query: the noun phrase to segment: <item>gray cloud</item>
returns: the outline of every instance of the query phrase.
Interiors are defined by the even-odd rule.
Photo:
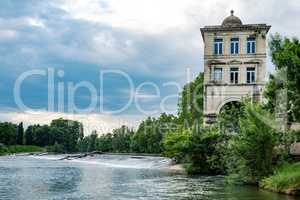
[[[30,0],[25,1],[9,0],[2,0],[0,4],[0,77],[1,81],[0,90],[0,106],[2,110],[17,109],[14,101],[12,92],[14,81],[22,72],[32,69],[44,69],[51,67],[64,70],[66,75],[60,81],[64,82],[71,81],[78,82],[86,79],[98,87],[98,76],[99,70],[108,69],[122,69],[130,75],[136,85],[144,81],[150,81],[156,83],[162,88],[162,97],[174,92],[175,88],[163,88],[162,83],[169,81],[176,81],[182,86],[186,81],[186,68],[190,68],[194,76],[202,70],[202,51],[203,45],[199,28],[206,25],[215,24],[220,24],[232,8],[236,10],[236,14],[246,23],[267,23],[272,25],[271,33],[279,32],[288,36],[300,36],[300,26],[297,22],[300,17],[300,3],[296,0],[281,1],[269,0],[260,1],[256,0],[245,1],[231,0],[225,2],[216,0],[194,1],[184,8],[184,23],[178,26],[177,21],[170,20],[168,25],[177,24],[173,26],[164,27],[162,31],[153,32],[149,31],[149,27],[142,27],[135,29],[124,26],[115,26],[104,21],[94,21],[75,17],[61,7],[63,0],[49,1],[44,0],[40,1]],[[26,102],[38,107],[47,104],[46,80],[41,78],[32,78],[26,84],[23,91]],[[117,78],[111,78],[107,83],[105,101],[108,109],[113,109],[125,103],[127,96],[122,92],[127,86]],[[99,1],[99,6],[106,15],[115,13],[109,2]],[[153,109],[158,106],[159,99],[143,100],[145,108]],[[78,92],[78,105],[85,105],[89,100],[84,92]],[[128,112],[138,114],[134,107],[130,107]],[[176,98],[168,106],[176,106]],[[165,15],[169,15],[169,10],[165,10]],[[135,16],[137,22],[140,16]],[[171,4],[169,9],[173,9]]]

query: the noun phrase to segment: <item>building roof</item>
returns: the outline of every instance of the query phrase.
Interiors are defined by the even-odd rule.
[[[270,25],[264,24],[243,24],[241,20],[238,17],[234,16],[234,11],[232,10],[230,16],[226,17],[223,21],[221,25],[206,26],[200,29],[202,34],[203,40],[204,38],[204,32],[210,32],[229,31],[236,31],[255,30],[259,31],[261,30],[265,30],[268,32],[271,27]]]
[[[238,17],[234,16],[234,12],[232,9],[231,14],[231,15],[225,18],[222,23],[222,26],[227,26],[231,27],[236,26],[241,26],[242,24],[242,22]]]

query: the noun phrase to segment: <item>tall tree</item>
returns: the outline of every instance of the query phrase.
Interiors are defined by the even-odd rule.
[[[18,127],[14,124],[9,122],[2,122],[4,123],[0,123],[0,143],[7,145],[12,145],[16,144],[17,128]]]
[[[97,149],[103,152],[112,152],[113,150],[112,143],[113,137],[112,139],[112,134],[110,133],[102,135],[98,138],[98,147]]]
[[[200,73],[196,78],[195,80],[185,85],[182,92],[180,96],[178,105],[179,111],[178,110],[179,121],[187,127],[191,127],[196,124],[202,124],[203,118],[203,99],[204,87],[203,89],[204,74]]]
[[[22,145],[24,144],[24,133],[23,122],[19,123],[17,131],[17,144]]]
[[[118,152],[130,152],[130,146],[131,138],[134,132],[130,129],[126,126],[124,125],[119,128],[113,130],[112,136],[112,143],[113,151]]]
[[[277,34],[272,36],[269,44],[272,58],[272,61],[275,65],[275,74],[271,75],[264,94],[267,99],[266,107],[273,112],[279,107],[283,105],[278,105],[278,103],[287,105],[286,111],[288,114],[288,120],[292,122],[295,121],[300,122],[300,44],[299,40],[295,38],[291,39],[287,38],[283,38]],[[283,97],[287,98],[280,102],[279,99]],[[285,95],[280,92],[285,90]]]
[[[263,109],[261,105],[255,104],[247,103],[244,108],[244,113],[240,120],[240,129],[239,134],[235,135],[233,139],[230,143],[228,151],[230,155],[227,160],[229,173],[234,177],[245,183],[257,184],[260,180],[271,173],[272,173],[272,159],[274,155],[274,148],[276,144],[276,125],[273,117],[270,113]]]
[[[178,119],[174,115],[163,113],[162,113],[159,118],[155,118],[149,117],[140,124],[137,131],[134,134],[131,141],[131,147],[132,151],[136,152],[145,153],[162,153],[163,149],[164,149],[163,144],[163,138],[168,132],[173,131],[177,129],[177,123]]]
[[[91,135],[90,134],[89,139],[88,152],[91,152],[97,150],[97,141],[98,135],[96,131],[93,131]]]
[[[52,127],[50,128],[57,128],[54,130],[59,130],[59,133],[63,133],[62,139],[63,137],[62,144],[65,151],[66,152],[74,152],[78,151],[78,144],[79,140],[83,138],[83,126],[80,122],[71,120],[68,120],[60,118],[52,121],[50,126]]]
[[[28,145],[33,145],[34,137],[33,126],[31,125],[29,126],[28,126],[25,132],[25,144]]]
[[[44,126],[39,126],[34,129],[35,137],[35,145],[40,146],[48,146],[50,143],[50,127],[47,125],[42,125]]]

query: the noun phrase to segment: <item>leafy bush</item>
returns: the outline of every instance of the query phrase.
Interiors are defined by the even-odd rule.
[[[164,135],[173,130],[177,129],[173,127],[178,125],[176,124],[177,119],[175,116],[162,113],[159,118],[155,118],[149,117],[145,120],[141,122],[136,132],[132,135],[130,143],[130,147],[132,152],[143,153],[152,153],[159,154],[163,152],[163,139]]]
[[[188,160],[191,164],[187,166],[187,172],[193,174],[197,173],[206,174],[223,174],[225,165],[223,157],[225,156],[226,143],[223,136],[220,133],[219,129],[215,126],[211,126],[200,131],[194,131],[190,138],[189,146],[188,147],[189,151],[188,156]]]
[[[178,131],[172,133],[168,133],[165,137],[163,142],[165,151],[164,150],[164,155],[170,157],[175,158],[177,162],[184,162],[186,161],[186,157],[188,152],[190,139],[191,135],[191,131],[188,129],[184,130],[176,130]]]
[[[165,150],[164,155],[175,158],[178,162],[185,163],[185,167],[188,173],[193,174],[201,173],[202,174],[223,174],[225,165],[223,157],[225,153],[226,145],[217,127],[213,126],[198,131],[187,129],[183,130],[179,130],[174,133],[170,133],[165,137],[164,142],[164,146]]]
[[[240,120],[239,124],[240,126],[240,130],[239,134],[232,138],[229,144],[229,154],[227,160],[228,171],[232,180],[237,181],[243,183],[252,184],[256,184],[263,178],[271,174],[272,172],[272,160],[274,153],[274,149],[276,142],[276,132],[274,128],[274,118],[259,105],[257,104],[247,103],[245,106],[244,116]]]
[[[8,153],[8,149],[7,148],[4,144],[0,143],[0,155],[6,155],[4,154]]]
[[[297,163],[284,165],[275,171],[274,175],[264,179],[260,182],[260,187],[273,191],[286,193],[293,192],[299,192],[300,188],[300,164],[299,162]]]
[[[45,151],[45,149],[41,147],[30,145],[10,145],[12,146],[8,146],[8,149],[9,153],[26,153],[37,152],[41,152]]]
[[[47,146],[47,152],[60,153],[65,153],[64,146],[62,144],[58,144],[56,141],[55,144],[52,146]]]

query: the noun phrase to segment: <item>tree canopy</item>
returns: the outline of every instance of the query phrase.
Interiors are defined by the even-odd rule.
[[[300,44],[299,40],[295,38],[291,39],[282,37],[277,34],[273,36],[272,35],[269,44],[271,57],[275,67],[275,73],[270,75],[269,80],[266,86],[265,93],[264,93],[267,100],[266,106],[270,111],[275,112],[282,104],[286,104],[286,108],[285,110],[288,114],[288,120],[291,122],[300,122]]]

